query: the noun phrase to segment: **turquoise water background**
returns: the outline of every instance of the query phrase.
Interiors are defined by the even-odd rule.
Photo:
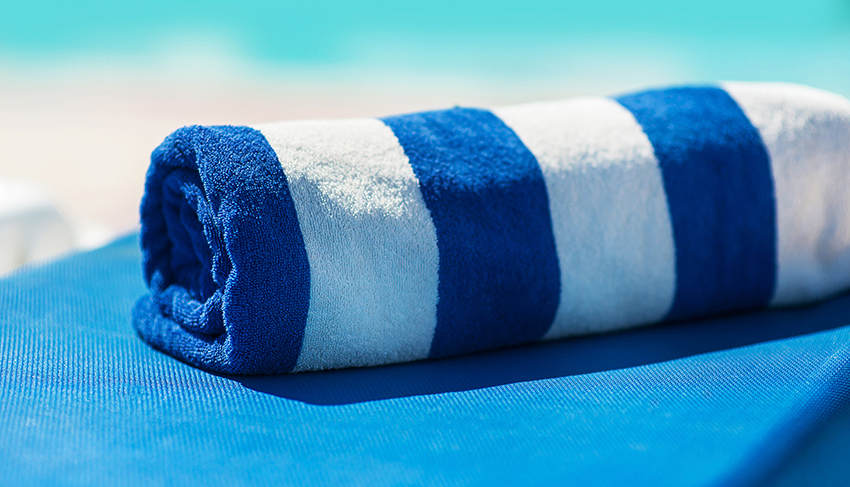
[[[571,85],[574,91],[597,91],[641,84],[695,82],[721,79],[790,81],[804,83],[850,95],[850,0],[737,0],[690,2],[662,0],[639,2],[603,0],[593,2],[442,0],[412,2],[319,0],[308,2],[240,1],[177,2],[164,0],[140,2],[31,0],[4,4],[0,9],[0,69],[22,69],[50,64],[124,66],[149,63],[158,58],[183,59],[169,64],[171,70],[196,69],[191,59],[226,59],[225,66],[260,66],[264,72],[291,73],[328,80],[358,77],[371,82],[438,79],[465,80],[470,83],[539,86]]]

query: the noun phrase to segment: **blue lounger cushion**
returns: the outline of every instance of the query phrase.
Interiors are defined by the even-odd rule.
[[[128,321],[134,302],[145,288],[141,275],[138,237],[134,235],[99,250],[77,255],[0,280],[0,483],[11,485],[229,486],[246,484],[315,486],[338,485],[498,486],[502,485],[673,486],[819,486],[848,484],[847,453],[850,443],[850,314],[850,294],[809,307],[774,310],[627,330],[442,359],[382,366],[263,376],[226,376],[207,373],[155,351],[139,340]]]
[[[141,337],[155,347],[205,370],[237,374],[264,374],[370,365],[442,357],[544,340],[818,300],[850,288],[850,102],[837,95],[789,84],[728,83],[717,86],[676,87],[607,98],[584,98],[482,110],[462,108],[373,119],[285,122],[249,127],[186,127],[174,133],[154,152],[142,207],[142,244],[145,275],[150,291],[135,307],[134,324]]]

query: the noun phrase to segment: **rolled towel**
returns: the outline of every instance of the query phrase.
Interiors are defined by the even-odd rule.
[[[141,210],[144,271],[150,290],[134,309],[134,324],[140,336],[154,347],[198,367],[221,373],[261,374],[373,365],[452,355],[537,341],[766,307],[806,303],[850,289],[850,101],[820,90],[786,84],[726,83],[718,86],[676,87],[607,98],[582,98],[491,109],[458,108],[376,119],[286,122],[249,127],[186,127],[172,134],[154,151]]]

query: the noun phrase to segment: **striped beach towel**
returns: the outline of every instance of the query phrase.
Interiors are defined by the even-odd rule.
[[[153,153],[141,209],[144,272],[151,292],[136,304],[133,323],[140,336],[156,348],[203,369],[231,374],[263,374],[381,364],[453,355],[563,337],[818,300],[850,288],[850,101],[833,94],[792,84],[726,83],[652,90],[611,98],[581,98],[490,109],[459,108],[374,119],[281,122],[249,127],[187,127],[174,132]]]

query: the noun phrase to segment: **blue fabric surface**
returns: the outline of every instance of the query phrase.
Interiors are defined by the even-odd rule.
[[[140,300],[134,312],[136,329],[150,344],[192,364],[218,370],[273,373],[290,371],[295,364],[303,337],[309,298],[309,269],[304,244],[284,173],[273,151],[259,131],[244,127],[194,127],[182,128],[167,138],[153,153],[141,209],[144,274],[151,293]],[[232,326],[239,323],[259,323],[263,326]]]
[[[437,323],[430,351],[432,358],[539,340],[551,326],[560,298],[560,278],[545,183],[536,160],[511,129],[488,110],[456,109],[390,117],[382,119],[395,133],[419,180],[423,197],[435,226],[440,257]]]
[[[666,319],[677,320],[765,306],[773,294],[776,277],[776,212],[769,156],[759,134],[733,99],[723,89],[711,87],[685,87],[649,91],[618,97],[617,101],[631,111],[649,138],[661,168],[675,241],[677,284],[675,299]]]
[[[135,299],[144,290],[136,235],[108,247],[21,272],[0,282],[0,472],[8,485],[240,485],[261,483],[303,486],[337,484],[392,485],[831,485],[847,483],[846,444],[850,429],[846,414],[850,401],[850,297],[842,296],[815,306],[688,322],[452,358],[381,367],[271,376],[222,377],[196,369],[152,349],[137,339],[128,319]]]

